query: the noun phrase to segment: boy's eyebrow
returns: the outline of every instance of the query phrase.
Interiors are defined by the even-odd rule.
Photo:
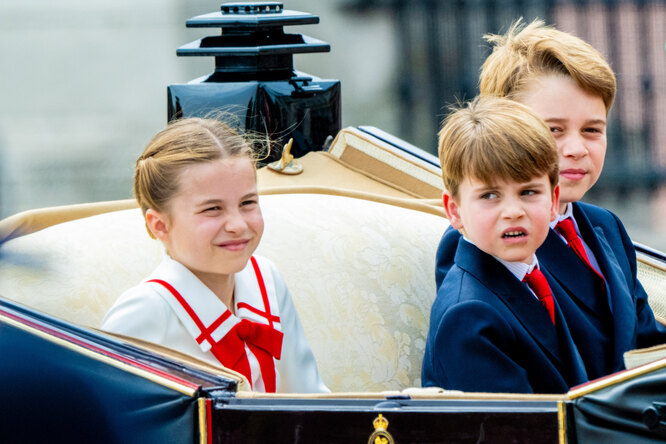
[[[549,186],[549,183],[544,183],[540,181],[529,181],[522,184],[523,189],[524,188],[536,188],[545,187]]]
[[[487,191],[496,189],[497,187],[497,185],[493,184],[481,184],[472,188],[472,191],[477,192]]]
[[[569,119],[561,117],[547,117],[549,118],[544,118],[544,121],[547,122],[562,123],[566,123]],[[604,125],[608,124],[606,119],[590,119],[585,121],[585,124],[589,125],[593,125],[598,124]]]

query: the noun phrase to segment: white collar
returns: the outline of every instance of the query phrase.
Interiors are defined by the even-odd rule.
[[[551,229],[554,229],[557,224],[559,222],[568,218],[571,218],[577,230],[577,224],[575,223],[575,219],[573,216],[573,208],[571,203],[567,203],[566,206],[565,212],[562,214],[558,214],[555,220],[549,223]]]
[[[533,257],[531,264],[527,264],[520,262],[511,262],[503,260],[495,256],[492,256],[508,269],[513,275],[521,281],[522,281],[526,274],[531,272],[534,268],[538,268],[538,260],[535,253]],[[475,244],[472,241],[463,235],[463,239],[473,245]]]
[[[155,279],[167,282],[178,292],[199,318],[206,329],[223,315],[229,317],[209,335],[216,342],[225,336],[233,326],[243,318],[262,323],[267,323],[265,318],[245,308],[239,308],[238,304],[242,302],[261,311],[265,309],[253,267],[249,261],[244,269],[234,275],[235,283],[235,300],[237,317],[230,312],[226,315],[228,309],[222,301],[186,267],[166,254],[162,262],[146,280],[151,280]],[[164,287],[160,284],[149,282],[167,301],[176,315],[192,337],[196,340],[201,334],[200,328],[180,302]],[[279,316],[277,303],[274,292],[269,291],[270,284],[266,283],[272,315]],[[211,348],[211,343],[205,340],[198,344],[205,353]],[[274,326],[281,331],[279,321]]]
[[[513,262],[505,261],[499,258],[495,257],[498,261],[504,265],[518,280],[522,282],[526,274],[532,272],[535,268],[539,269],[538,260],[535,253],[534,255],[531,264],[528,264],[520,262]]]

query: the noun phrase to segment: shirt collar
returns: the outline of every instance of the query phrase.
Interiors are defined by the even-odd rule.
[[[496,257],[495,258],[507,268],[517,279],[521,281],[524,279],[525,275],[533,271],[535,268],[539,268],[538,259],[534,253],[531,264],[527,264],[522,262],[512,262],[506,261]]]
[[[577,230],[577,228],[574,217],[573,216],[573,211],[571,203],[567,203],[566,206],[565,212],[562,214],[558,214],[557,218],[554,221],[550,222],[550,229],[554,229],[557,224],[561,221],[565,219],[570,218],[573,220]]]
[[[555,229],[556,225],[561,221],[569,218],[571,219],[576,232],[579,237],[582,237],[577,223],[574,217],[573,212],[573,207],[571,203],[567,203],[565,211],[563,214],[558,214],[557,218],[549,224],[551,229],[555,230],[559,237],[564,240],[564,237],[559,234]]]
[[[531,264],[528,264],[520,262],[512,262],[503,260],[495,256],[492,256],[503,265],[517,278],[522,281],[526,274],[531,272],[534,268],[538,268],[538,259],[534,253]],[[463,235],[463,239],[468,242],[474,245],[474,243]]]

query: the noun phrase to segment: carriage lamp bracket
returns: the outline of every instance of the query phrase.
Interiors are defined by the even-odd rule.
[[[317,83],[311,84],[314,78],[305,76],[298,76],[290,78],[289,83],[294,87],[294,91],[290,94],[296,97],[311,96],[317,93],[322,91],[321,85]]]
[[[658,431],[666,434],[666,403],[658,402],[653,402],[651,407],[644,409],[642,413],[642,420],[648,429],[652,431]]]

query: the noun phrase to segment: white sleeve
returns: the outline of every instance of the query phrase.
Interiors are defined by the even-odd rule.
[[[130,289],[123,293],[105,316],[102,323],[101,330],[133,337],[163,345],[166,337],[171,310],[169,304],[160,296],[158,292],[144,285],[140,285]]]
[[[286,393],[309,393],[330,392],[319,375],[315,358],[307,341],[295,307],[285,283],[274,265],[271,267],[280,311],[280,321],[284,335],[281,359],[277,361],[277,366],[280,377],[280,385],[277,392]]]

